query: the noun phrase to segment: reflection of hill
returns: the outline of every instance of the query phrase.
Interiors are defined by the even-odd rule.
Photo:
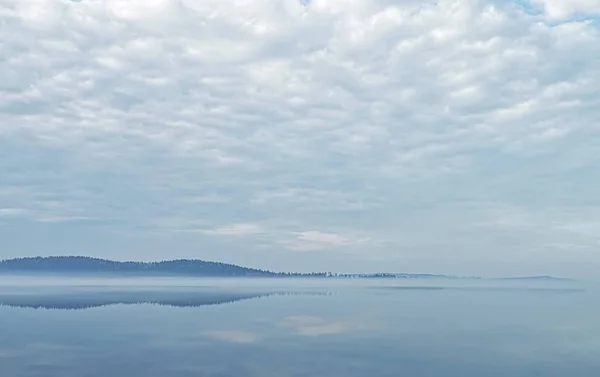
[[[272,292],[249,293],[172,291],[115,291],[111,292],[78,292],[43,294],[0,294],[0,306],[41,309],[79,310],[114,305],[131,305],[148,304],[177,307],[194,307],[218,305],[276,295],[281,296],[306,294],[315,295],[324,295],[324,293]]]
[[[276,292],[247,293],[213,292],[195,292],[187,291],[183,292],[165,291],[160,292],[154,291],[114,291],[112,292],[78,292],[42,294],[0,294],[0,306],[22,308],[68,310],[81,310],[113,305],[130,305],[149,304],[176,307],[194,307],[218,305],[277,295],[285,295],[308,294],[308,293]],[[320,293],[309,293],[315,295]]]

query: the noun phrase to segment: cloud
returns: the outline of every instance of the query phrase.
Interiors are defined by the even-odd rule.
[[[316,231],[309,231],[305,232],[301,232],[297,234],[298,240],[307,242],[320,243],[335,246],[341,246],[348,243],[348,239],[338,234],[332,233],[327,233]]]
[[[43,217],[36,219],[36,220],[40,222],[53,223],[69,222],[78,221],[82,221],[93,220],[93,218],[83,217],[74,216],[72,217]]]
[[[600,0],[534,0],[534,2],[543,6],[547,16],[552,19],[564,19],[576,13],[585,14],[593,13],[600,14]]]
[[[586,231],[574,231],[600,214],[596,203],[600,72],[600,34],[597,1],[520,1],[454,0],[393,2],[380,0],[350,1],[311,0],[201,1],[175,0],[125,1],[4,0],[0,6],[2,35],[0,73],[0,202],[2,227],[9,235],[3,257],[36,253],[93,253],[98,256],[125,258],[209,257],[280,270],[343,270],[372,269],[417,270],[454,274],[496,274],[506,272],[553,274],[593,273],[600,260],[589,251],[598,242]]]
[[[233,224],[216,228],[211,230],[205,230],[203,231],[205,234],[219,236],[245,236],[257,234],[264,232],[259,225],[250,223],[240,223],[238,224]]]
[[[314,231],[310,231],[298,232],[294,234],[294,238],[291,240],[285,240],[281,242],[290,250],[303,251],[317,250],[342,247],[345,246],[351,247],[359,244],[368,242],[369,238],[349,238],[336,233],[330,233],[312,230]]]
[[[27,214],[27,210],[22,208],[0,208],[0,217],[19,217],[24,215]]]

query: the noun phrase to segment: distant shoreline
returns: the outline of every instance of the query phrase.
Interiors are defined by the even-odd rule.
[[[576,281],[572,279],[547,276],[503,277],[497,278],[465,277],[445,275],[401,273],[343,273],[321,272],[304,273],[292,272],[276,272],[231,264],[193,259],[184,259],[153,262],[125,261],[125,262],[82,256],[53,256],[49,257],[29,257],[0,260],[0,275],[24,275],[90,277],[212,277],[230,278],[234,277],[255,278],[315,278],[348,279],[441,279],[464,280],[509,281]]]

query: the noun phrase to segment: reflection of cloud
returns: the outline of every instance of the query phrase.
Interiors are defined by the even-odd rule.
[[[33,341],[35,342],[27,343],[20,347],[4,348],[0,348],[0,359],[19,358],[31,359],[40,355],[44,355],[48,357],[48,361],[45,361],[45,364],[59,361],[58,359],[64,359],[74,355],[78,348],[78,347],[71,345],[45,341]],[[5,374],[0,374],[2,377]]]
[[[259,335],[251,332],[232,330],[222,330],[220,331],[210,331],[205,333],[205,335],[214,339],[227,342],[245,344],[249,343],[253,343],[259,340]]]
[[[64,344],[60,344],[55,342],[41,341],[31,343],[26,347],[31,350],[47,352],[53,351],[66,352],[70,352],[74,351],[77,347],[72,345]]]
[[[17,354],[14,350],[4,349],[0,349],[0,359],[3,359],[15,357]]]
[[[346,332],[349,330],[346,324],[342,323],[329,323],[325,324],[306,326],[298,328],[298,335],[311,336],[330,335],[342,333]]]
[[[280,327],[291,328],[295,334],[303,336],[313,336],[331,335],[361,331],[366,329],[366,326],[358,323],[345,321],[330,321],[319,317],[305,316],[292,316],[286,318],[278,324]]]

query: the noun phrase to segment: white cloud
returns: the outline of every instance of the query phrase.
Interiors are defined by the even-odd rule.
[[[600,14],[600,0],[534,0],[534,2],[543,6],[547,16],[553,19],[564,19],[576,13],[593,13]]]
[[[3,217],[20,217],[27,214],[28,210],[21,208],[0,208],[0,218]]]
[[[336,246],[340,246],[348,243],[348,239],[338,234],[332,233],[327,233],[316,231],[308,231],[304,232],[299,232],[297,235],[298,240],[302,241],[326,244]]]
[[[245,236],[257,234],[262,233],[263,229],[259,225],[250,223],[238,223],[224,226],[209,230],[204,230],[203,232],[208,235],[225,236]]]
[[[370,241],[368,238],[350,238],[336,233],[332,233],[310,230],[312,231],[296,232],[292,240],[285,240],[281,242],[290,250],[303,251],[319,250],[343,247],[353,247],[359,244]]]
[[[441,270],[445,273],[501,268],[503,262],[520,258],[522,267],[562,272],[569,251],[548,251],[543,261],[529,251],[563,225],[553,244],[589,246],[590,238],[564,228],[600,214],[593,205],[599,183],[597,173],[600,70],[600,33],[597,22],[598,1],[537,1],[546,15],[520,1],[455,0],[394,2],[379,0],[351,1],[313,0],[306,4],[294,0],[218,1],[171,0],[127,1],[4,0],[0,6],[0,55],[8,57],[0,62],[0,208],[27,209],[26,213],[1,213],[4,230],[13,226],[10,255],[48,248],[48,253],[81,250],[82,237],[60,238],[60,232],[39,231],[52,238],[42,246],[32,230],[16,232],[26,219],[38,227],[69,227],[73,221],[41,222],[55,219],[96,219],[77,222],[78,230],[94,233],[107,253],[134,253],[130,257],[180,252],[190,255],[205,247],[221,251],[236,262],[252,248],[270,268],[288,270],[299,266],[295,254],[282,249],[313,251],[317,260],[299,267],[336,270],[343,262],[360,268],[370,261],[383,261],[379,268]],[[141,234],[134,245],[115,236],[119,234]],[[507,226],[511,221],[525,223],[533,218],[538,228]],[[554,222],[543,220],[548,210]]]
[[[93,218],[84,217],[80,216],[74,216],[70,217],[66,216],[60,216],[58,217],[45,217],[37,218],[36,221],[48,223],[60,223],[65,222],[84,221],[93,220]]]

